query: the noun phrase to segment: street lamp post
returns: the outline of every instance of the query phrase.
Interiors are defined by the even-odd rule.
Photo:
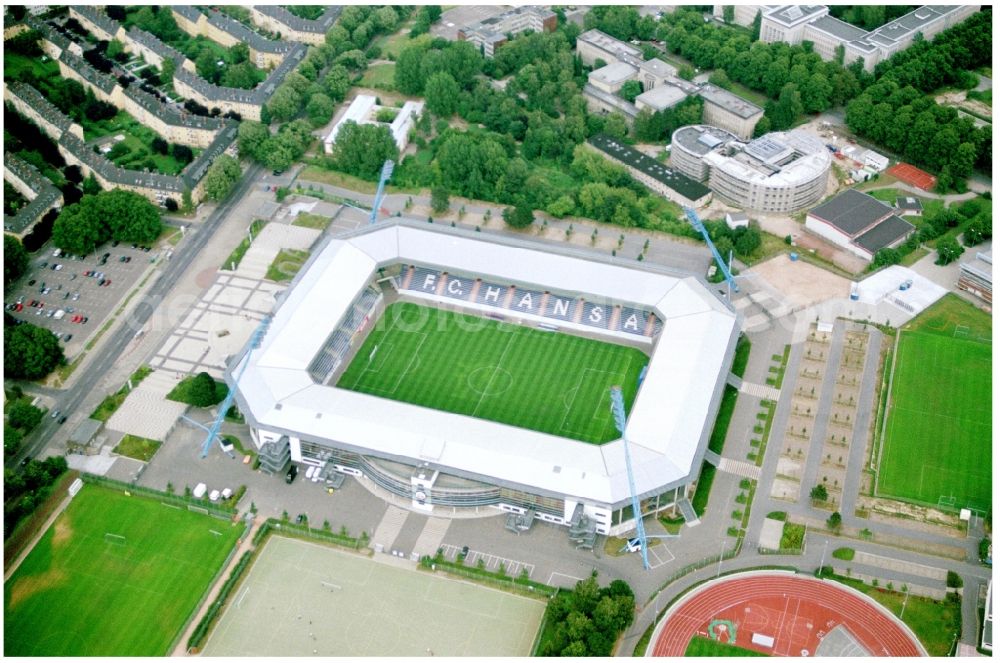
[[[823,552],[821,558],[821,562],[819,570],[820,576],[822,577],[823,570],[823,566],[825,562],[825,556],[827,548],[828,540],[824,540],[824,547]]]
[[[716,577],[718,578],[721,573],[721,565],[723,558],[725,545],[726,541],[723,539],[720,546],[720,554],[717,569],[717,573]]]

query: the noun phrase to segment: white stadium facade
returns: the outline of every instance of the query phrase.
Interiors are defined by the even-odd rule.
[[[323,477],[346,473],[411,501],[412,508],[444,517],[461,508],[496,509],[573,527],[589,520],[592,532],[615,535],[635,528],[622,439],[598,445],[347,390],[333,386],[389,303],[403,300],[640,347],[650,359],[626,426],[635,485],[644,515],[684,502],[700,470],[739,333],[738,315],[701,277],[564,246],[395,219],[324,241],[280,297],[266,332],[231,361],[225,380],[236,387],[236,401],[246,418],[265,469],[282,473],[290,461]]]

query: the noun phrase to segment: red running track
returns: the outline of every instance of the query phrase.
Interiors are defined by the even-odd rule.
[[[737,577],[697,588],[669,611],[659,631],[653,652],[653,656],[682,656],[694,634],[709,637],[710,621],[727,620],[737,628],[734,645],[778,656],[813,656],[824,635],[840,625],[845,626],[858,641],[875,656],[920,656],[925,654],[908,630],[863,596],[847,587],[809,577],[765,572]],[[754,633],[775,638],[773,648],[752,644],[751,639]],[[724,633],[720,639],[728,640]]]

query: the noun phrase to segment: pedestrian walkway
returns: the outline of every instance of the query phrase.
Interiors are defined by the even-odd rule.
[[[705,453],[705,461],[715,467],[719,466],[722,459],[720,455],[708,449]]]
[[[371,547],[377,552],[381,552],[386,550],[390,550],[393,543],[396,539],[410,513],[403,509],[390,505],[385,512],[371,540]]]
[[[741,393],[745,393],[756,397],[773,401],[779,401],[781,392],[780,390],[768,385],[763,385],[742,381],[738,388]]]
[[[108,429],[158,441],[165,440],[181,415],[187,408],[187,404],[167,400],[166,395],[180,382],[175,373],[161,370],[150,373],[128,396],[124,402],[105,424]]]
[[[693,508],[692,503],[685,497],[683,497],[676,502],[688,527],[693,527],[700,524],[700,520]]]
[[[427,521],[416,542],[413,547],[413,552],[419,556],[434,556],[441,544],[452,521],[446,518],[438,518],[430,517]]]
[[[760,467],[746,461],[740,461],[722,457],[718,466],[719,470],[726,473],[733,474],[756,481],[760,479],[761,471]]]

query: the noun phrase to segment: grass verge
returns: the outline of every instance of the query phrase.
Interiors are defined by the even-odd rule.
[[[106,397],[90,416],[95,419],[106,422],[111,416],[122,404],[130,391],[128,384],[125,384],[116,392]],[[132,375],[130,379],[133,389],[147,376],[154,370],[148,366],[141,366]]]
[[[277,282],[282,282],[291,281],[295,276],[311,254],[307,251],[291,249],[282,249],[268,268],[265,278]]]
[[[114,449],[114,453],[136,459],[147,463],[153,456],[162,444],[161,442],[129,434],[126,434]]]
[[[221,269],[226,270],[235,270],[239,265],[250,246],[251,241],[249,237],[245,237],[233,251],[222,265]],[[257,219],[250,225],[250,234],[255,237],[258,236],[261,230],[268,222],[261,219]]]

